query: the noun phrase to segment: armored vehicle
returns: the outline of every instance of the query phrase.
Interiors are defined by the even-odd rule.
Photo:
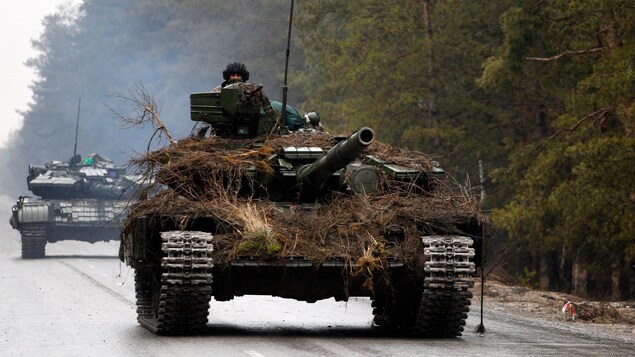
[[[74,155],[69,161],[52,161],[42,166],[29,165],[27,180],[28,189],[36,196],[21,196],[12,208],[11,226],[21,232],[22,258],[44,258],[46,244],[64,240],[76,240],[94,243],[100,241],[119,240],[123,216],[130,190],[136,183],[133,176],[126,176],[126,168],[116,167],[110,159],[96,154],[91,154],[82,159],[79,155]]]
[[[331,297],[340,302],[355,296],[371,297],[375,324],[387,330],[420,337],[452,337],[461,335],[472,296],[473,276],[481,259],[480,239],[484,221],[479,215],[476,201],[451,192],[444,170],[427,156],[378,142],[373,129],[365,127],[343,137],[305,128],[295,131],[275,130],[268,135],[255,137],[263,115],[262,100],[253,100],[249,83],[232,88],[224,88],[218,93],[196,93],[191,95],[191,119],[211,124],[212,133],[209,137],[193,136],[134,160],[141,172],[156,180],[155,193],[147,194],[132,206],[123,228],[120,258],[134,268],[138,323],[157,334],[195,334],[205,331],[211,298],[222,301],[245,295],[270,295],[310,302]]]

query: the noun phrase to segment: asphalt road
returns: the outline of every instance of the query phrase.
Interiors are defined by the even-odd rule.
[[[209,329],[205,335],[192,337],[166,337],[153,335],[136,323],[133,271],[116,259],[117,241],[93,244],[69,241],[47,245],[47,258],[39,260],[21,260],[19,235],[8,227],[0,227],[0,356],[183,356],[194,355],[221,356],[353,356],[476,355],[515,355],[534,356],[557,355],[595,356],[600,355],[635,356],[635,341],[618,340],[587,332],[583,328],[562,326],[538,320],[520,318],[497,311],[485,311],[486,336],[478,336],[472,332],[478,323],[478,306],[473,307],[463,337],[454,339],[413,339],[383,335],[371,328],[371,308],[369,299],[353,299],[347,303],[336,302],[332,299],[311,304],[281,298],[249,296],[226,302],[211,301]]]

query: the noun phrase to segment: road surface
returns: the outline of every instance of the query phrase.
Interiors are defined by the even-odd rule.
[[[136,323],[133,271],[117,260],[118,242],[88,243],[70,241],[47,244],[47,257],[39,260],[21,260],[19,235],[8,226],[0,228],[0,356],[176,356],[198,355],[223,356],[329,356],[504,355],[542,356],[551,355],[595,356],[600,355],[635,356],[635,341],[621,340],[587,332],[575,324],[569,327],[532,319],[520,318],[497,311],[485,311],[486,336],[478,336],[472,332],[479,322],[479,306],[473,306],[463,337],[454,339],[415,339],[383,335],[371,328],[371,302],[364,298],[351,299],[348,303],[336,302],[332,299],[310,304],[281,298],[248,296],[225,302],[211,301],[209,327],[206,335],[191,337],[175,337],[155,336]]]

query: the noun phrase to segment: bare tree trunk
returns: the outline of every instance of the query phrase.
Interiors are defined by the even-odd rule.
[[[582,266],[582,262],[578,252],[574,260],[572,270],[572,295],[584,296],[583,297],[587,295],[588,277],[588,273],[587,269]]]
[[[622,296],[620,288],[621,277],[620,276],[620,271],[619,266],[612,266],[611,277],[611,297],[612,301],[617,301],[621,300]]]
[[[484,171],[483,162],[480,158],[478,161],[479,173],[480,195],[479,204],[483,204],[485,197],[485,178]],[[480,157],[480,152],[479,155]]]
[[[428,84],[430,89],[429,93],[427,109],[431,128],[437,128],[438,126],[436,103],[436,95],[435,74],[433,66],[433,41],[430,8],[430,0],[423,0],[424,25],[425,29],[425,34],[427,42],[427,70]]]
[[[540,269],[538,279],[539,277],[539,288],[542,290],[548,290],[549,288],[549,262],[548,257],[544,256],[540,258]]]

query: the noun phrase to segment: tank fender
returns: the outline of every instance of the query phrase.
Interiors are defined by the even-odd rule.
[[[49,205],[44,201],[38,199],[34,199],[26,197],[21,197],[17,204],[13,206],[12,211],[13,225],[18,227],[25,223],[48,223],[51,217]]]

